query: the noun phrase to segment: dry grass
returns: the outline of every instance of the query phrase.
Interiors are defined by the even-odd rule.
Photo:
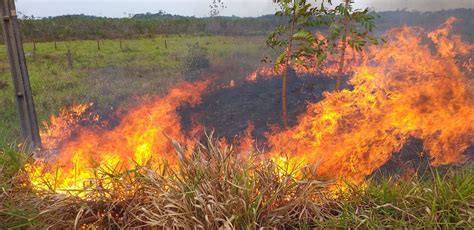
[[[257,154],[242,158],[230,147],[220,146],[216,140],[210,138],[206,144],[194,148],[192,156],[186,156],[184,147],[175,144],[180,160],[180,167],[168,167],[164,165],[158,169],[142,168],[120,176],[116,181],[112,190],[90,190],[86,199],[45,192],[39,194],[20,184],[27,184],[22,173],[17,173],[0,194],[0,228],[28,227],[39,229],[47,228],[60,229],[84,227],[106,229],[150,228],[159,229],[276,229],[343,228],[349,227],[367,229],[383,227],[390,228],[413,227],[473,229],[474,225],[474,170],[468,165],[462,169],[450,170],[442,174],[434,170],[426,176],[420,175],[408,181],[396,178],[369,181],[365,189],[353,185],[346,194],[337,198],[329,198],[325,188],[331,184],[312,179],[311,168],[306,168],[290,171],[284,169],[269,160],[263,160]]]

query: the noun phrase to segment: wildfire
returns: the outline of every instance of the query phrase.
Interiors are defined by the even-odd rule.
[[[103,182],[99,185],[90,181],[94,179],[104,177],[108,174],[125,172],[147,164],[168,162],[173,165],[177,160],[170,139],[186,144],[193,142],[192,137],[182,132],[180,118],[176,111],[177,107],[186,103],[194,105],[200,102],[200,96],[209,82],[201,82],[196,84],[184,83],[170,90],[166,97],[155,97],[147,99],[137,107],[131,109],[121,120],[121,124],[111,130],[95,127],[80,127],[76,131],[75,137],[63,136],[64,140],[58,140],[56,133],[65,124],[70,124],[63,118],[52,117],[51,121],[53,130],[47,130],[42,132],[45,145],[52,149],[56,149],[59,153],[52,164],[39,161],[33,165],[27,166],[31,182],[36,188],[52,190],[58,192],[68,192],[87,189],[88,188],[107,187],[108,182]],[[80,105],[76,112],[84,112],[86,107]],[[67,118],[69,113],[63,113]]]
[[[59,145],[61,141],[70,136],[74,129],[78,127],[79,123],[82,119],[87,120],[94,121],[98,121],[99,117],[96,115],[91,115],[86,117],[82,117],[84,114],[93,104],[79,104],[71,107],[67,109],[63,109],[58,116],[50,116],[50,123],[44,123],[45,129],[41,130],[40,134],[42,138],[43,147],[47,149],[54,149]]]
[[[269,134],[268,138],[274,155],[286,154],[292,157],[303,159],[308,164],[319,164],[317,175],[332,178],[342,177],[353,182],[362,182],[366,176],[370,174],[387,162],[393,153],[398,152],[411,137],[423,140],[432,160],[433,166],[466,162],[467,157],[462,154],[474,141],[474,94],[468,90],[467,78],[455,60],[469,54],[474,46],[462,42],[458,36],[450,36],[447,32],[455,19],[449,19],[441,28],[427,35],[421,28],[405,27],[391,30],[388,34],[389,42],[380,48],[373,48],[367,52],[364,64],[352,68],[355,73],[350,82],[354,89],[325,93],[325,100],[309,106],[307,112],[299,118],[299,124],[290,130],[276,134]],[[422,40],[428,35],[437,50],[433,52],[429,44],[423,44]]]
[[[312,67],[309,67],[298,64],[292,64],[291,67],[295,72],[297,76],[309,75],[316,76],[320,76],[333,77],[337,76],[339,69],[338,63],[332,59],[321,65]],[[282,74],[276,71],[273,67],[262,67],[251,73],[244,79],[248,82],[255,82],[260,79],[268,79],[279,76]],[[353,50],[349,49],[345,58],[345,61],[349,67],[354,66],[358,64],[363,61],[363,54],[358,53]],[[346,68],[343,74],[351,74],[351,68]],[[307,60],[304,62],[311,63],[316,63],[316,60]]]
[[[302,165],[316,166],[315,173],[319,176],[329,178],[344,178],[352,182],[359,183],[389,160],[393,153],[400,151],[410,138],[422,139],[434,165],[463,163],[468,159],[463,152],[474,143],[474,95],[469,77],[472,72],[471,54],[474,46],[463,42],[459,36],[451,35],[449,31],[457,19],[451,18],[436,31],[428,33],[420,28],[402,27],[388,32],[388,42],[382,46],[369,49],[360,57],[352,57],[350,72],[354,74],[349,82],[354,89],[326,93],[323,101],[309,105],[305,114],[301,115],[297,126],[285,131],[268,133],[267,140],[272,149],[267,156],[289,171]],[[57,150],[58,156],[47,162],[40,160],[27,166],[32,185],[39,189],[46,189],[61,193],[87,189],[108,188],[109,184],[105,179],[101,183],[91,182],[92,178],[105,178],[108,174],[132,171],[141,166],[166,162],[175,165],[177,158],[170,139],[191,146],[195,144],[193,136],[203,129],[197,121],[190,132],[182,131],[180,115],[175,110],[183,104],[195,105],[200,103],[200,96],[208,86],[208,82],[183,83],[175,87],[164,97],[152,97],[132,108],[120,120],[120,124],[111,129],[94,126],[82,127],[78,125],[78,116],[88,110],[88,105],[73,107],[72,112],[63,111],[58,117],[52,117],[50,124],[41,134],[46,148]],[[251,151],[255,142],[251,137],[255,126],[250,122],[244,136],[236,142],[245,153]],[[268,78],[277,75],[272,68],[262,68],[247,76],[247,81],[257,81],[259,77]],[[293,68],[298,74],[313,73],[333,74],[336,68],[330,64],[325,70]],[[235,87],[236,83],[232,81],[228,87]],[[461,65],[458,61],[470,59]],[[97,116],[87,118],[98,121]],[[222,137],[221,144],[228,145]],[[431,44],[424,41],[431,40]]]
[[[275,72],[274,68],[268,67],[262,67],[255,71],[250,74],[246,77],[246,81],[250,82],[254,82],[261,78],[265,79],[277,76],[279,74]]]

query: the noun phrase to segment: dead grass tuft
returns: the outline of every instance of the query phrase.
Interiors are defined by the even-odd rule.
[[[126,174],[112,175],[115,179],[113,189],[96,189],[83,192],[87,194],[82,198],[45,191],[32,191],[25,176],[22,172],[16,174],[0,192],[0,228],[23,228],[28,227],[37,229],[50,228],[56,229],[79,228],[119,229],[142,228],[171,229],[299,229],[306,228],[401,228],[407,226],[437,228],[473,228],[474,180],[472,164],[462,169],[450,170],[442,175],[435,170],[428,175],[415,176],[409,182],[399,178],[386,178],[382,180],[369,180],[366,187],[348,185],[348,192],[336,198],[326,190],[331,183],[315,180],[310,168],[301,167],[290,171],[269,160],[263,160],[258,152],[243,158],[231,147],[221,145],[216,139],[209,137],[205,143],[194,148],[191,155],[187,155],[185,147],[174,143],[181,163],[177,168],[163,165],[158,168],[146,167]]]

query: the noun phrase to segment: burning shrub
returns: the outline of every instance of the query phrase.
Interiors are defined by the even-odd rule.
[[[208,68],[210,64],[210,62],[208,54],[208,49],[202,46],[197,42],[198,43],[196,43],[192,45],[188,45],[188,50],[183,60],[183,65],[182,67],[184,72],[190,72],[206,68]]]

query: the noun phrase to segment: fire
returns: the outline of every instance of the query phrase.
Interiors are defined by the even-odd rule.
[[[262,67],[248,75],[246,78],[246,81],[250,82],[254,82],[261,78],[266,79],[277,76],[279,74],[273,69],[275,68],[267,67]]]
[[[318,176],[332,179],[343,178],[348,181],[362,184],[365,178],[388,161],[393,154],[401,150],[410,138],[422,139],[434,165],[464,163],[467,159],[463,152],[474,143],[474,98],[472,76],[472,61],[470,57],[474,46],[466,43],[458,36],[450,34],[450,29],[457,19],[451,18],[435,31],[428,33],[420,28],[403,27],[389,31],[387,43],[380,47],[369,48],[361,57],[349,52],[348,72],[353,74],[350,83],[353,89],[326,93],[323,101],[309,105],[306,113],[301,115],[297,126],[285,131],[275,131],[267,134],[268,144],[271,148],[267,156],[273,159],[286,173],[301,168],[309,169]],[[197,121],[193,121],[194,127],[188,133],[182,130],[180,117],[176,110],[180,106],[187,104],[194,105],[200,103],[201,96],[210,82],[193,83],[183,83],[171,89],[166,96],[147,98],[120,118],[120,124],[111,129],[98,125],[82,127],[78,123],[82,114],[86,112],[90,105],[74,106],[70,112],[63,111],[60,116],[51,118],[51,124],[41,133],[45,147],[58,153],[54,159],[46,161],[40,160],[26,167],[31,183],[35,188],[51,190],[60,193],[77,194],[80,190],[110,188],[110,174],[132,172],[142,166],[156,166],[166,162],[174,166],[178,161],[171,140],[189,146],[196,144],[193,137],[204,129]],[[252,137],[254,126],[250,121],[248,127],[241,139],[234,142],[243,154],[253,152],[255,143]],[[333,62],[325,66],[310,69],[294,66],[296,74],[334,74],[337,68]],[[261,78],[269,78],[279,75],[271,68],[264,67],[247,76],[247,81],[254,82]],[[99,122],[98,116],[86,116],[88,120]],[[219,144],[227,147],[227,141],[222,137]],[[236,83],[232,80],[228,87],[236,87]]]
[[[249,122],[243,136],[239,140],[238,151],[239,149],[239,154],[249,153],[253,151],[255,147],[255,139],[254,139],[252,134],[255,128],[255,125],[251,122]]]
[[[452,29],[454,23],[455,23],[459,20],[454,17],[449,17],[443,25],[443,26],[436,30],[432,32],[428,33],[428,37],[434,42],[440,55],[449,58],[453,58],[457,55],[469,55],[472,49],[473,49],[473,45],[467,44],[462,41],[461,36],[457,35],[450,36],[449,38],[449,34]]]
[[[155,97],[147,99],[137,107],[131,109],[121,120],[119,125],[111,130],[104,129],[99,127],[79,127],[74,137],[64,136],[65,140],[58,140],[57,135],[58,128],[62,128],[68,119],[52,117],[52,126],[41,134],[47,146],[52,149],[56,149],[60,153],[51,164],[39,161],[34,164],[27,166],[31,182],[36,188],[52,190],[58,192],[80,191],[89,188],[96,189],[99,185],[92,179],[105,178],[107,174],[120,173],[135,169],[139,166],[167,162],[173,165],[176,161],[176,155],[170,140],[190,145],[193,141],[192,137],[182,132],[180,118],[176,112],[176,108],[186,103],[194,105],[200,102],[200,95],[206,88],[209,82],[201,82],[196,84],[184,83],[170,90],[166,97]],[[85,112],[85,106],[74,107],[75,112]],[[103,182],[99,186],[106,187],[111,183]],[[68,117],[70,113],[62,113]]]
[[[388,161],[393,153],[398,152],[410,138],[422,139],[434,165],[462,163],[468,159],[463,153],[474,141],[474,93],[468,90],[467,76],[455,60],[472,52],[473,46],[462,42],[458,36],[449,36],[448,32],[455,19],[450,19],[436,31],[427,34],[420,28],[405,27],[391,30],[388,34],[389,42],[380,48],[373,48],[364,55],[366,59],[362,65],[353,67],[354,75],[349,82],[355,89],[325,93],[325,99],[308,107],[307,112],[299,118],[299,125],[289,130],[268,136],[275,159],[280,159],[279,155],[284,154],[293,158],[302,159],[308,164],[320,164],[316,174],[323,177],[332,178],[342,177],[353,182],[361,182],[369,175]],[[421,41],[427,37],[434,43],[435,51]]]
[[[305,60],[306,63],[313,63],[315,67],[309,67],[294,63],[290,66],[295,72],[297,76],[309,75],[316,76],[320,76],[333,77],[337,76],[339,70],[338,63],[333,60],[328,61],[319,66],[315,64],[316,60]],[[265,66],[260,68],[253,72],[248,75],[245,79],[248,82],[255,82],[261,79],[269,79],[275,77],[281,76],[282,73],[277,71],[272,67]],[[351,49],[348,49],[345,61],[349,67],[355,65],[363,60],[363,57],[358,53]],[[349,74],[352,72],[351,68],[346,68],[343,74]],[[282,69],[282,67],[279,68]]]
[[[76,105],[68,109],[63,109],[58,116],[50,116],[50,123],[44,123],[45,129],[42,129],[40,133],[41,137],[42,137],[43,147],[47,149],[52,149],[59,145],[59,142],[70,136],[73,130],[77,128],[81,119],[83,115],[93,104],[82,104]],[[95,115],[90,115],[82,119],[98,121],[99,117]]]

